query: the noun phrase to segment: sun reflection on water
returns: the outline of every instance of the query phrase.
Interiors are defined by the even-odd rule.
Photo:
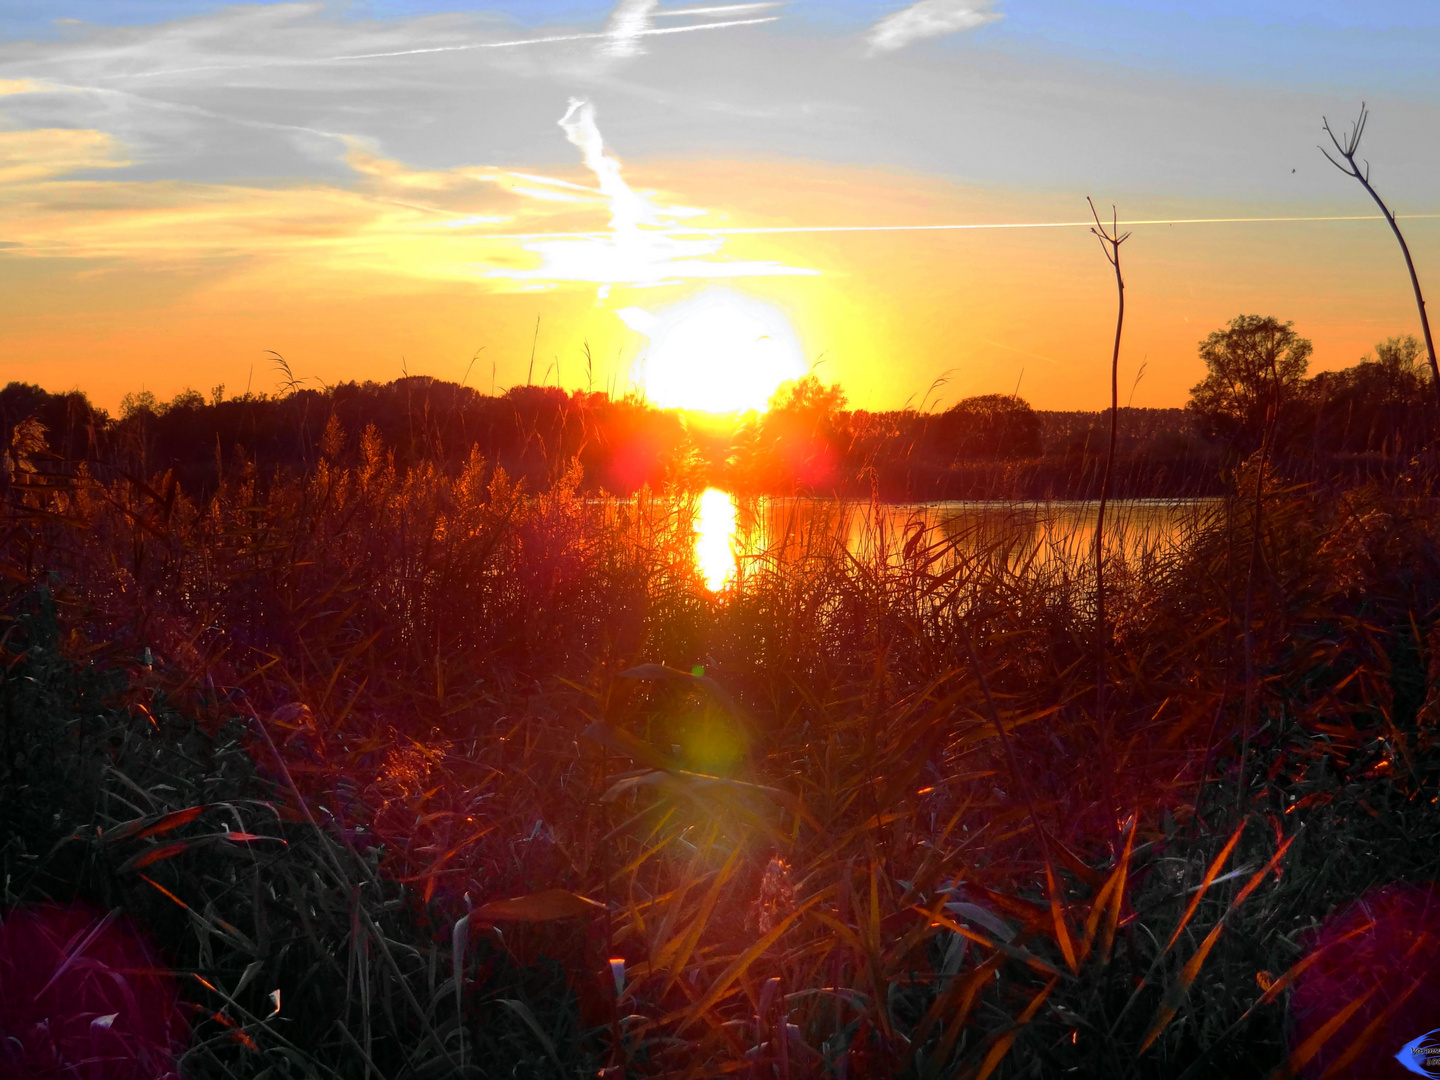
[[[737,502],[731,494],[716,488],[708,488],[701,496],[695,522],[695,545],[697,564],[708,588],[712,591],[719,591],[734,577],[736,563],[734,546],[737,527]]]

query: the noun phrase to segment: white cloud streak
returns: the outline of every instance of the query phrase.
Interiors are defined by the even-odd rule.
[[[992,0],[918,0],[910,6],[884,17],[872,27],[867,37],[872,53],[896,51],[916,41],[975,29],[1001,19],[1002,15],[992,10]]]
[[[683,17],[710,14],[738,14],[773,9],[781,5],[782,0],[763,0],[763,2],[726,4],[714,6],[698,6],[675,8],[657,9],[652,12],[652,17]]]
[[[617,25],[612,15],[612,25],[603,32],[585,32],[493,41],[471,42],[319,57],[292,57],[250,62],[167,68],[117,74],[121,78],[150,78],[199,72],[253,70],[271,67],[292,67],[483,50],[495,50],[587,41],[601,42],[604,54],[621,59],[644,53],[640,40],[647,37],[761,25],[778,21],[779,16],[772,16],[715,21],[679,26],[657,27],[648,24],[648,12],[636,11]],[[633,7],[643,7],[650,0],[637,0]],[[753,7],[770,7],[766,4]]]
[[[658,0],[620,0],[610,17],[606,32],[611,37],[605,51],[614,58],[626,58],[640,54],[643,50],[641,38],[644,33],[652,28],[651,17],[658,5]]]
[[[492,269],[489,277],[550,283],[581,282],[597,284],[603,298],[610,285],[655,286],[686,280],[776,276],[815,275],[820,271],[766,261],[740,261],[720,257],[725,241],[707,232],[676,227],[680,220],[703,212],[690,208],[660,205],[630,187],[622,175],[620,161],[606,152],[591,103],[573,98],[564,117],[559,122],[569,142],[581,151],[585,165],[595,174],[599,191],[608,204],[612,216],[609,231],[591,233],[514,235],[525,249],[541,258],[541,266],[529,269]]]

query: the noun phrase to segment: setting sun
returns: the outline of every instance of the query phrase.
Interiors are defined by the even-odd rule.
[[[622,313],[628,324],[650,338],[636,365],[636,378],[650,400],[661,407],[723,413],[765,409],[772,394],[782,383],[802,376],[807,368],[801,343],[787,316],[778,308],[730,289],[711,288],[654,315],[631,308]]]

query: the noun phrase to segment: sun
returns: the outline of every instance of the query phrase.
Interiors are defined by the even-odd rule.
[[[764,411],[775,390],[783,383],[803,376],[807,369],[800,341],[783,310],[730,289],[711,288],[646,318],[636,318],[638,311],[629,308],[627,322],[650,338],[636,363],[635,377],[649,400],[662,407],[717,413]]]

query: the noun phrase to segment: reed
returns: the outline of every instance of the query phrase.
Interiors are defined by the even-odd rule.
[[[768,535],[721,593],[707,591],[692,559],[694,493],[681,484],[623,499],[582,495],[578,468],[533,491],[475,455],[454,473],[422,463],[401,469],[372,431],[353,465],[340,462],[333,427],[306,476],[269,475],[233,464],[203,500],[169,479],[56,473],[12,482],[0,545],[6,612],[0,868],[7,906],[77,899],[126,913],[160,945],[192,1029],[181,1069],[193,1076],[808,1076],[1265,1075],[1290,1057],[1284,997],[1313,953],[1301,933],[1379,880],[1433,876],[1438,813],[1429,632],[1440,597],[1436,515],[1429,501],[1375,486],[1340,493],[1281,488],[1217,502],[1157,544],[1127,544],[1117,521],[1107,534],[1105,760],[1097,755],[1094,558],[1084,537],[975,523],[888,531],[799,502],[757,509]],[[1373,1016],[1358,1005],[1329,1034],[1336,1055],[1355,1045]]]

